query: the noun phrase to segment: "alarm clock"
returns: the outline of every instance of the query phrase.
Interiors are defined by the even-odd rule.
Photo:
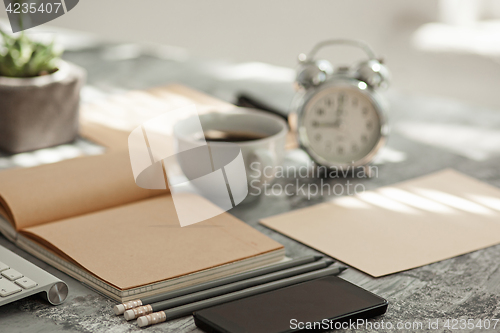
[[[290,121],[291,128],[295,133],[301,148],[305,150],[316,164],[330,168],[366,167],[384,144],[388,131],[385,115],[385,103],[376,91],[387,87],[390,75],[388,70],[381,60],[377,59],[371,48],[361,41],[338,39],[324,41],[316,45],[308,55],[299,54],[299,66],[297,72],[296,83],[298,90],[293,100]],[[334,67],[327,60],[315,60],[315,55],[321,48],[333,45],[347,45],[360,48],[366,53],[367,58],[353,65]]]

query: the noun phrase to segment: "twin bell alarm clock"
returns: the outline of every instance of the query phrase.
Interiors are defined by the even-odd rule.
[[[308,55],[299,54],[299,67],[297,71],[296,83],[298,87],[298,91],[293,101],[290,119],[291,128],[295,131],[300,147],[305,150],[317,165],[329,168],[345,169],[359,167],[366,167],[384,144],[388,129],[385,118],[385,104],[376,91],[387,87],[390,75],[388,70],[381,60],[377,59],[371,48],[363,42],[352,40],[342,40],[326,40],[316,45]],[[328,61],[314,59],[317,53],[323,46],[344,45],[358,47],[366,53],[367,58],[353,65],[335,67]]]

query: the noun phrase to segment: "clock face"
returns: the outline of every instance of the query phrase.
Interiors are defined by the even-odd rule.
[[[308,141],[308,146],[314,153],[332,164],[351,164],[362,159],[372,151],[379,141],[381,134],[381,120],[371,100],[359,90],[353,87],[341,86],[343,87],[332,87],[321,91],[308,102],[304,110],[301,128],[301,135],[305,135]]]

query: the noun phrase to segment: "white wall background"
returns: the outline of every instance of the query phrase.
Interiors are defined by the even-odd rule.
[[[104,39],[127,42],[151,42],[182,47],[188,50],[193,56],[238,61],[261,61],[283,66],[294,67],[298,53],[309,51],[316,42],[324,39],[337,37],[362,39],[370,43],[379,55],[383,55],[393,74],[393,87],[405,91],[446,96],[485,105],[500,107],[497,89],[500,84],[500,68],[498,59],[494,59],[464,54],[430,53],[417,50],[412,46],[411,38],[415,30],[425,23],[439,20],[439,0],[431,0],[254,0],[250,1],[234,0],[80,0],[79,5],[67,14],[49,23],[50,25],[95,33]],[[342,63],[352,60],[354,54],[342,48],[341,52],[332,50],[322,53],[326,59]],[[5,11],[0,10],[0,17],[6,17]]]
[[[431,21],[437,17],[435,0],[404,1],[396,0],[256,0],[248,1],[230,0],[81,0],[76,8],[49,24],[51,25],[96,33],[105,38],[124,41],[154,42],[184,47],[196,56],[232,59],[238,61],[260,61],[289,66],[295,65],[295,58],[298,53],[309,50],[315,42],[327,38],[340,37],[360,38],[369,42],[383,54],[386,49],[389,35],[405,20]]]

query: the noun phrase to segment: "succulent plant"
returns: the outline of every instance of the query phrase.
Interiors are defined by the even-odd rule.
[[[29,38],[22,32],[17,36],[11,36],[0,29],[0,34],[2,38],[0,41],[0,76],[25,78],[30,77],[34,77],[49,74],[55,72],[63,50],[55,46],[53,42],[49,44],[44,44],[33,40]]]

